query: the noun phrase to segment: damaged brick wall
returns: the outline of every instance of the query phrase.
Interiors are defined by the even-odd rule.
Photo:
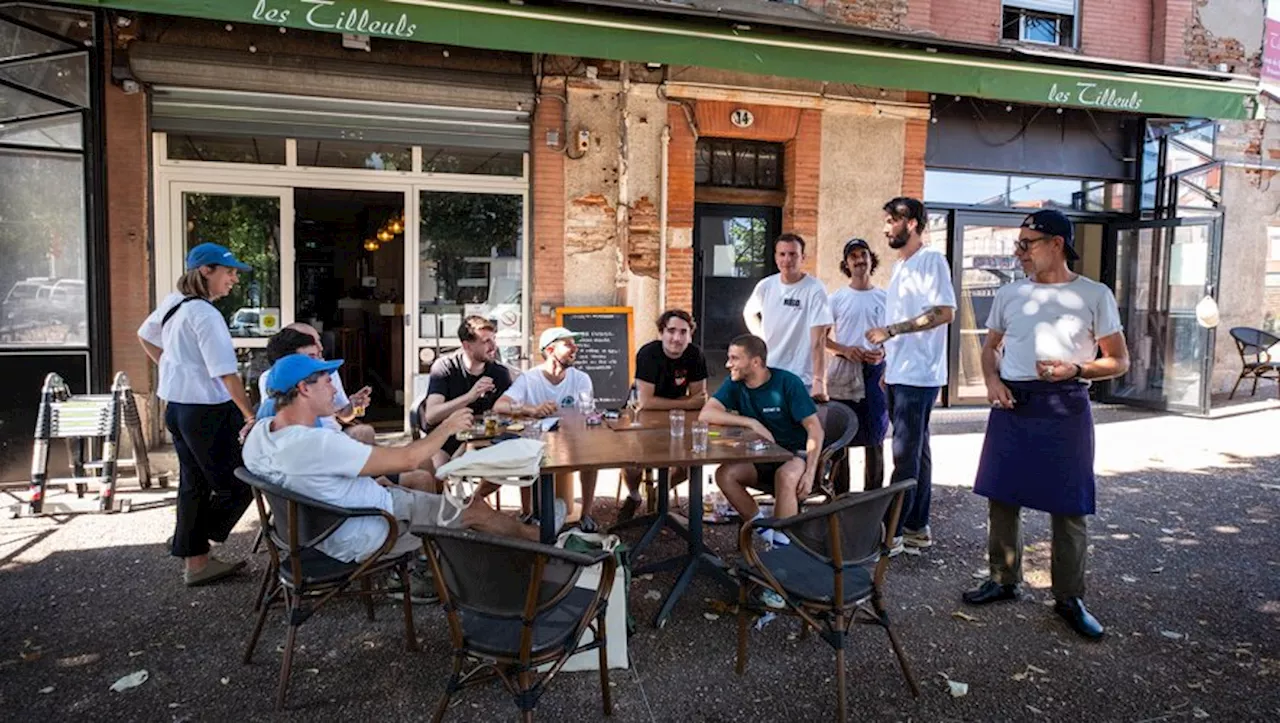
[[[659,272],[660,248],[659,215],[657,205],[646,195],[631,203],[628,227],[628,240],[627,263],[631,273],[657,278]]]
[[[825,15],[832,20],[859,27],[886,30],[901,30],[905,29],[909,8],[909,0],[808,0],[806,6]]]

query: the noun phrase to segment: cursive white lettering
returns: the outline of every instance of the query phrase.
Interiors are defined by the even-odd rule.
[[[257,4],[252,14],[252,18],[257,21],[265,21],[271,23],[282,24],[288,21],[290,10],[286,9],[271,8],[267,4],[266,0],[258,0]]]
[[[1122,95],[1122,91],[1112,86],[1100,86],[1097,82],[1076,82],[1075,104],[1084,106],[1123,110],[1139,110],[1144,102],[1139,92],[1135,90],[1128,96]],[[1061,90],[1055,82],[1051,87],[1047,95],[1049,101],[1058,104],[1067,104],[1072,102],[1071,93]]]

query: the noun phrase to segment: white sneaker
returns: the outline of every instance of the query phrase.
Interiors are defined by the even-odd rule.
[[[761,602],[766,606],[773,609],[786,609],[786,600],[773,590],[763,590],[760,595]]]
[[[567,508],[564,500],[557,498],[554,501],[554,520],[555,530],[557,535],[564,525],[567,515]]]
[[[921,530],[916,531],[904,529],[904,534],[902,541],[905,546],[920,549],[928,548],[934,545],[931,535],[930,527],[927,525]]]
[[[888,555],[890,558],[895,557],[904,552],[904,538],[900,536],[892,538],[892,539]]]
[[[769,546],[783,546],[791,544],[789,538],[785,533],[771,529],[762,529],[756,528],[755,533]]]

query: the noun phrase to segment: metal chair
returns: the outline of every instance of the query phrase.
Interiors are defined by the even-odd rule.
[[[884,629],[912,694],[918,697],[920,689],[889,619],[884,598],[884,583],[892,534],[901,511],[905,490],[915,487],[915,480],[906,480],[878,490],[840,496],[832,502],[784,519],[765,518],[742,526],[738,543],[744,559],[739,570],[738,650],[735,672],[742,676],[746,667],[749,614],[771,612],[796,616],[835,649],[839,720],[846,720],[846,698],[845,649],[853,623],[876,624]],[[753,545],[752,532],[757,529],[771,529],[784,532],[792,543],[758,552]],[[759,602],[758,590],[771,589],[785,600],[785,609],[773,610]]]
[[[441,721],[453,696],[464,688],[498,679],[512,694],[524,720],[532,722],[534,708],[552,678],[572,655],[597,648],[599,652],[600,678],[605,715],[611,715],[605,611],[616,565],[613,554],[603,551],[590,555],[538,543],[463,530],[414,526],[413,532],[424,537],[440,598],[447,617],[453,653],[453,669],[432,720]],[[574,587],[582,569],[603,563],[600,585],[594,590]],[[594,642],[579,644],[586,630],[593,630]]]
[[[235,471],[236,477],[252,487],[261,525],[268,530],[270,562],[259,590],[259,615],[242,661],[249,665],[270,609],[276,602],[283,602],[289,627],[286,640],[276,703],[277,711],[285,707],[297,629],[330,600],[336,597],[359,596],[363,598],[369,620],[374,620],[374,598],[386,590],[375,588],[374,581],[383,579],[394,568],[407,586],[410,563],[416,552],[386,558],[400,535],[396,518],[385,510],[370,508],[344,508],[324,503],[262,479],[242,467]],[[347,520],[379,516],[387,522],[388,533],[380,548],[364,562],[342,562],[316,549]],[[407,650],[415,652],[419,649],[414,626],[410,596],[406,593],[402,598]],[[353,583],[359,583],[360,590],[348,590]]]
[[[818,405],[818,414],[824,430],[824,442],[815,483],[815,490],[825,495],[830,502],[843,490],[837,488],[844,479],[844,492],[848,492],[848,449],[858,431],[858,422],[856,414],[845,405],[837,402],[831,402]]]
[[[1251,396],[1256,394],[1259,379],[1271,378],[1280,383],[1280,361],[1272,359],[1268,350],[1280,342],[1280,337],[1258,329],[1243,327],[1238,327],[1230,329],[1230,334],[1235,342],[1241,359],[1242,369],[1228,398],[1233,398],[1241,380],[1252,378],[1253,382]]]

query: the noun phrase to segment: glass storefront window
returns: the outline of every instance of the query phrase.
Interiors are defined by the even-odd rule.
[[[926,202],[1007,208],[1012,207],[1038,208],[1054,207],[1093,212],[1120,212],[1128,210],[1132,202],[1131,184],[1109,180],[996,174],[936,169],[926,169],[925,190]]]
[[[281,329],[280,246],[280,200],[274,196],[225,195],[201,193],[183,193],[183,201],[186,242],[184,252],[201,243],[212,242],[225,245],[243,262],[252,267],[251,271],[241,272],[238,282],[229,295],[214,302],[227,320],[233,337],[269,337]]]
[[[0,124],[0,143],[34,147],[69,150],[78,150],[82,148],[83,142],[82,121],[78,113],[61,116]]]
[[[38,151],[0,150],[0,257],[5,260],[0,266],[0,346],[27,345],[87,345],[87,268],[85,247],[84,174],[83,159],[78,155],[51,154]]]
[[[455,344],[457,331],[464,315],[478,315],[495,320],[501,357],[508,365],[517,363],[523,349],[523,263],[522,256],[523,220],[522,197],[518,195],[440,192],[427,191],[420,196],[419,325],[421,339],[444,344]]]
[[[192,135],[169,133],[166,137],[168,158],[174,160],[199,161],[284,165],[286,161],[286,143],[284,138],[272,137]]]
[[[423,165],[422,170],[426,172],[489,175],[518,177],[523,175],[523,153],[516,151],[498,151],[463,148],[431,147],[423,147]]]
[[[297,143],[298,153],[298,165],[334,168],[351,168],[371,170],[398,171],[412,171],[412,153],[410,147],[392,144],[349,141],[298,139]]]

